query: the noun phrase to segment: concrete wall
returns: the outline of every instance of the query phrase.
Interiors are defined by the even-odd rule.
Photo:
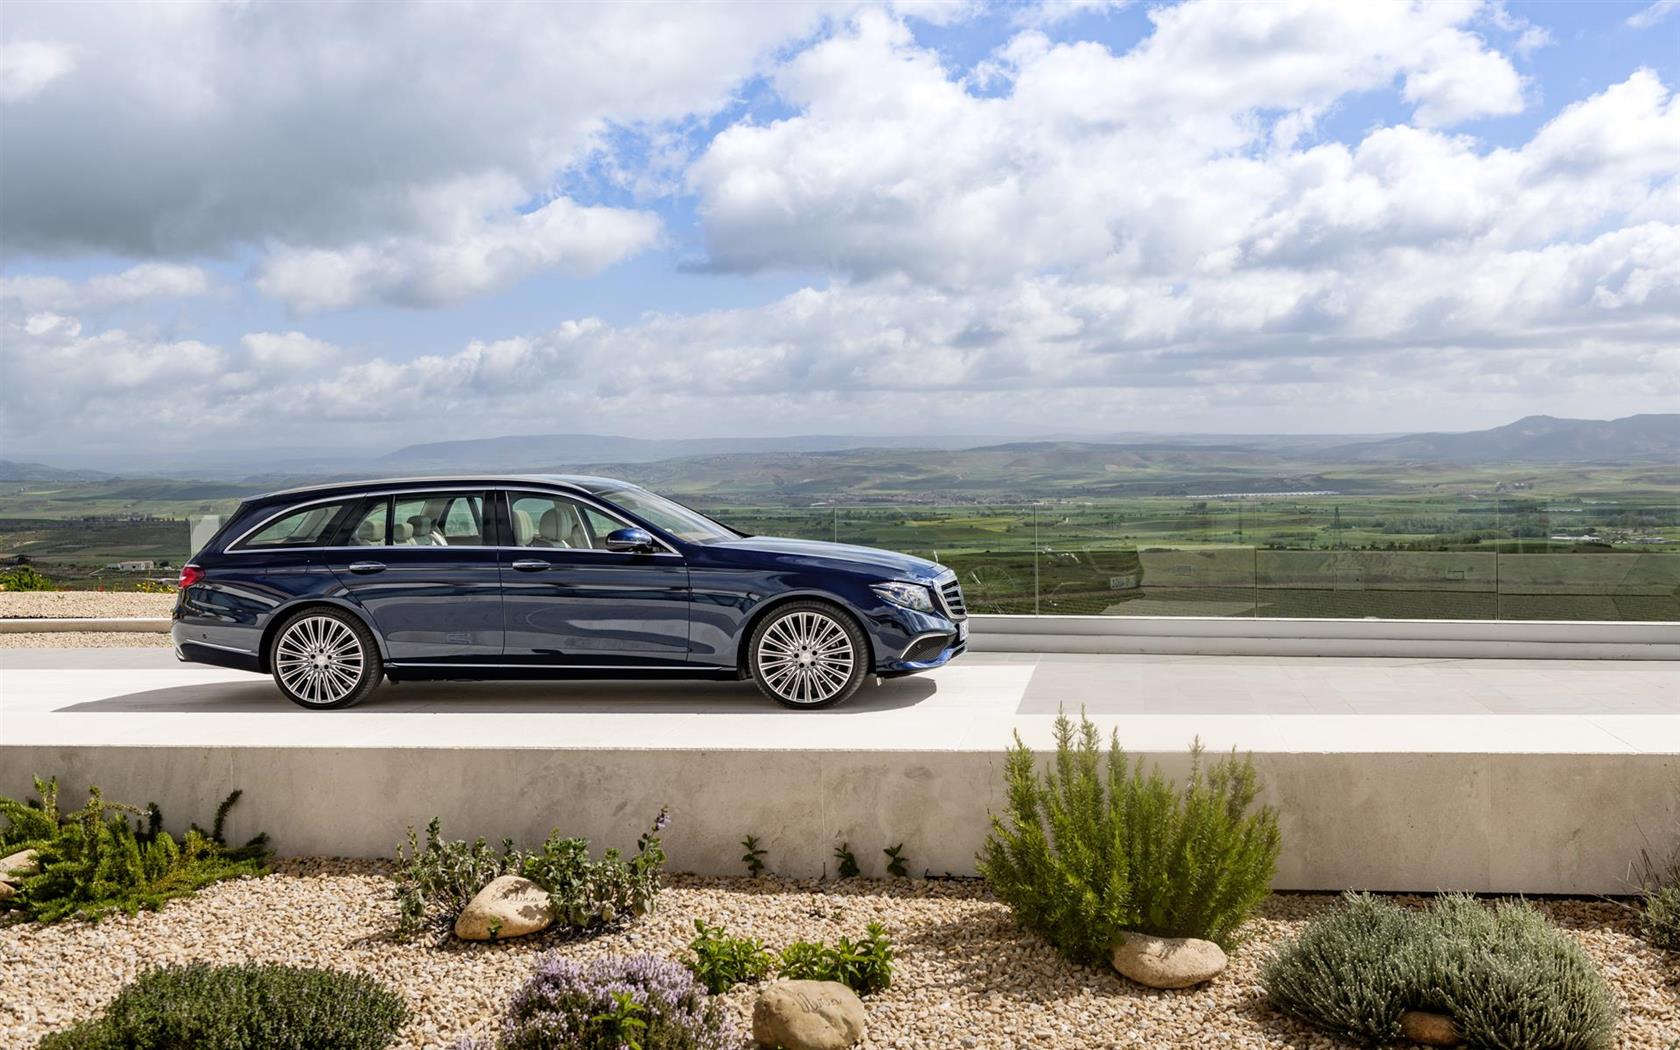
[[[551,828],[628,848],[663,803],[674,817],[665,842],[675,870],[740,874],[738,841],[751,831],[762,839],[772,871],[803,877],[832,870],[831,848],[847,839],[869,874],[883,871],[882,847],[903,841],[914,872],[972,874],[991,810],[1001,805],[1001,753],[952,751],[752,751],[529,749],[0,746],[0,795],[26,795],[31,772],[58,773],[66,806],[76,804],[89,783],[98,783],[112,799],[160,803],[171,830],[211,819],[216,804],[233,787],[246,791],[230,818],[229,835],[239,840],[266,829],[283,855],[389,856],[410,823],[418,827],[437,814],[447,835],[538,842]],[[1680,755],[1305,753],[1257,753],[1268,800],[1280,808],[1284,845],[1276,886],[1282,889],[1461,890],[1535,893],[1624,894],[1628,863],[1642,847],[1668,848],[1680,835]],[[1179,753],[1156,756],[1170,775],[1182,775],[1187,758]]]

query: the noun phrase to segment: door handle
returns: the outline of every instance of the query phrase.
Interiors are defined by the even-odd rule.
[[[357,561],[349,564],[348,569],[351,573],[362,574],[371,574],[384,571],[386,567],[383,563],[375,561]]]
[[[512,569],[524,572],[531,572],[544,571],[550,567],[550,563],[540,559],[524,559],[511,562]]]

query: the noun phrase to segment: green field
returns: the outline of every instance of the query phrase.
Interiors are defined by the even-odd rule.
[[[1638,620],[1680,620],[1680,472],[1641,468],[1466,469],[1430,470],[1364,466],[1292,475],[1331,494],[1219,496],[1235,469],[1223,464],[1201,472],[1140,469],[1157,486],[1191,493],[1112,494],[1139,482],[1103,469],[1108,496],[1076,494],[1091,465],[1077,459],[1054,470],[1008,476],[1009,492],[972,462],[961,479],[898,478],[896,483],[805,499],[809,478],[770,483],[747,470],[730,493],[711,465],[653,484],[747,532],[821,539],[911,552],[941,561],[960,572],[971,607],[977,612],[1304,617]],[[0,557],[26,556],[62,585],[122,587],[136,577],[107,568],[112,561],[141,558],[178,564],[187,557],[189,519],[231,511],[241,496],[276,485],[133,480],[49,485],[0,485]],[[1246,492],[1273,479],[1248,477]],[[1086,491],[1105,487],[1087,478]]]

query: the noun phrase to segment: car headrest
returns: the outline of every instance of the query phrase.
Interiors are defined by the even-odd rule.
[[[529,512],[517,509],[512,511],[512,521],[515,546],[526,546],[530,544],[535,534],[535,527]]]
[[[394,544],[412,544],[415,530],[413,526],[405,522],[398,522],[393,524],[392,540]]]

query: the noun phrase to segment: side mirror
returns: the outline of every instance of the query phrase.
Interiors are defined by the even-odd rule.
[[[605,540],[606,549],[613,552],[634,553],[645,553],[654,551],[656,547],[653,537],[644,529],[631,527],[616,530],[608,534]]]

